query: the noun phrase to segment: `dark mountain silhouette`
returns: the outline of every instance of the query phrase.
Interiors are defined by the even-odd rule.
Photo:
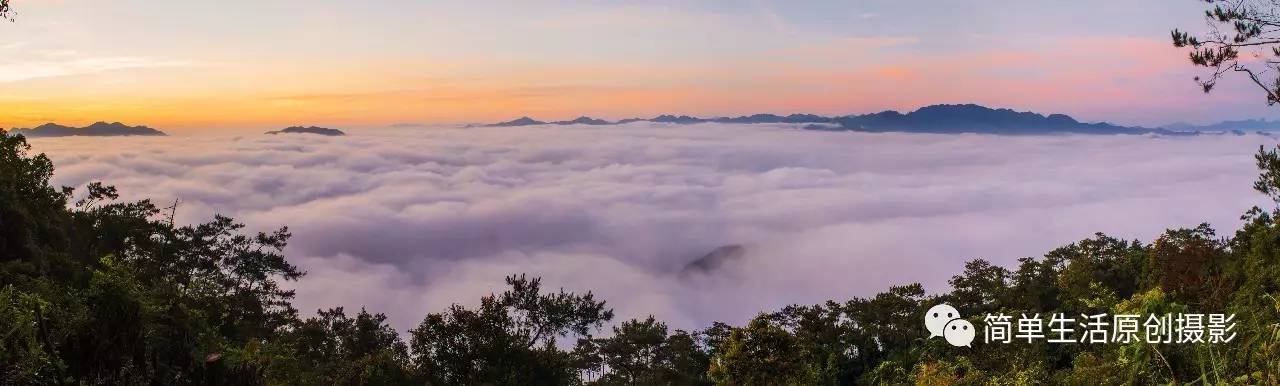
[[[585,116],[581,116],[573,120],[565,121],[559,121],[553,122],[553,124],[562,125],[580,124],[591,125],[608,125],[613,123],[608,121]]]
[[[1280,120],[1252,119],[1238,120],[1224,121],[1212,124],[1204,125],[1194,125],[1182,122],[1161,126],[1165,129],[1179,131],[1222,131],[1224,132],[1236,130],[1243,131],[1275,131],[1280,130]]]
[[[1186,130],[1170,128],[1151,128],[1114,125],[1106,122],[1096,123],[1081,122],[1065,114],[1054,114],[1044,115],[1032,112],[1020,112],[1009,109],[996,109],[974,104],[944,104],[927,106],[907,113],[887,111],[877,113],[831,117],[809,114],[793,114],[789,115],[761,114],[733,117],[702,118],[685,115],[666,114],[647,119],[631,118],[612,122],[586,117],[581,117],[572,121],[544,122],[525,117],[511,121],[488,125],[504,127],[549,124],[590,124],[597,125],[645,122],[676,124],[691,124],[711,122],[747,124],[764,123],[805,124],[804,129],[822,130],[881,132],[953,133],[975,133],[1015,135],[1067,133],[1088,134],[1138,134],[1193,135],[1199,134],[1199,127],[1191,127]],[[1274,125],[1280,130],[1280,122],[1265,122]]]
[[[693,273],[706,273],[711,272],[726,264],[737,262],[745,256],[746,250],[742,245],[733,244],[719,247],[697,259],[689,263],[681,270],[681,274],[685,275]]]
[[[519,126],[540,125],[547,124],[547,122],[539,121],[530,118],[526,116],[514,120],[492,124],[486,125],[484,126],[491,127],[512,127]]]
[[[145,126],[130,126],[117,122],[110,123],[104,122],[97,122],[88,126],[77,128],[51,123],[47,123],[34,128],[26,129],[16,128],[10,131],[15,134],[20,134],[30,137],[54,137],[77,136],[166,136],[164,132]]]
[[[275,134],[313,134],[329,136],[343,136],[346,134],[340,130],[313,126],[306,127],[298,126],[293,126],[277,131],[269,131],[265,134],[277,135]]]
[[[720,123],[829,123],[834,122],[834,118],[825,117],[812,114],[794,114],[783,116],[772,114],[756,114],[751,116],[727,117],[714,118],[709,121]]]
[[[973,104],[956,105],[935,105],[924,107],[906,114],[893,111],[862,115],[854,115],[834,118],[841,129],[861,131],[878,132],[895,131],[933,133],[1037,134],[1052,133],[1116,134],[1133,134],[1156,133],[1177,134],[1169,130],[1119,126],[1107,123],[1084,123],[1062,114],[1043,115],[1031,112],[1019,112],[1009,109],[994,109]]]
[[[647,120],[651,122],[665,123],[688,124],[706,122],[709,120],[683,115],[678,116],[670,115],[660,115],[660,116]]]

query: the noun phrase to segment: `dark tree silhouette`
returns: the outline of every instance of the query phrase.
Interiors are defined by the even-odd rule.
[[[1226,74],[1233,72],[1244,74],[1266,93],[1266,101],[1270,105],[1280,102],[1280,1],[1272,0],[1202,0],[1214,6],[1204,13],[1210,31],[1201,36],[1194,36],[1187,32],[1176,29],[1171,32],[1173,46],[1178,47],[1192,47],[1189,57],[1194,65],[1213,69],[1208,76],[1197,76],[1195,79],[1206,93],[1211,91],[1219,80]]]

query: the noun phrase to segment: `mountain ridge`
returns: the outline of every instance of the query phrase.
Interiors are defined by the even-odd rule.
[[[110,122],[100,121],[86,126],[77,128],[53,123],[47,123],[31,128],[14,128],[9,131],[14,134],[19,134],[29,137],[55,137],[78,136],[167,136],[167,134],[159,130],[145,126],[131,126],[118,122]]]
[[[731,123],[747,124],[768,123],[803,124],[804,129],[836,131],[943,133],[977,133],[1015,135],[1024,134],[1074,133],[1087,134],[1140,134],[1195,135],[1200,133],[1194,130],[1176,130],[1164,127],[1154,128],[1117,125],[1105,122],[1088,123],[1079,121],[1068,115],[1056,113],[1046,114],[1002,108],[993,108],[971,104],[938,104],[926,106],[906,113],[890,110],[875,113],[828,116],[801,113],[782,115],[765,113],[732,117],[703,118],[686,115],[664,114],[649,118],[632,118],[610,121],[583,116],[571,121],[542,121],[525,116],[514,120],[485,125],[483,127],[518,127],[522,126],[587,124],[594,125],[616,125],[637,122],[647,122],[672,124]]]
[[[309,126],[305,127],[301,126],[291,126],[286,128],[279,130],[265,132],[265,134],[275,135],[280,134],[312,134],[328,136],[345,136],[345,134],[342,130],[313,126]]]
[[[1184,131],[1219,131],[1223,132],[1234,131],[1247,131],[1251,130],[1260,131],[1275,131],[1280,130],[1280,120],[1268,120],[1264,118],[1256,119],[1228,120],[1210,124],[1200,125],[1189,124],[1183,122],[1168,124],[1160,127],[1171,130]]]

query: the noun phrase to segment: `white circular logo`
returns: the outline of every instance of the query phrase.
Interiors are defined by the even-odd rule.
[[[971,344],[975,337],[975,328],[969,321],[962,319],[956,319],[949,322],[944,328],[944,336],[947,341],[954,346],[959,347],[963,346],[971,348]]]
[[[925,318],[925,325],[932,337],[940,337],[944,335],[943,327],[952,320],[960,318],[959,312],[953,307],[945,303],[936,305],[927,311]]]
[[[930,334],[930,338],[937,337],[942,337],[955,347],[971,347],[971,343],[976,335],[975,327],[969,322],[963,319],[957,309],[947,304],[943,303],[934,306],[928,310],[925,316],[925,325]]]

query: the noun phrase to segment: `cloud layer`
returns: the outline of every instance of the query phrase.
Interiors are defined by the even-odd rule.
[[[714,320],[739,323],[759,312],[788,304],[871,295],[891,285],[918,281],[939,292],[967,259],[982,257],[1006,265],[1101,231],[1121,237],[1148,240],[1167,228],[1209,222],[1223,230],[1234,229],[1243,210],[1265,202],[1249,188],[1255,174],[1250,153],[1273,139],[1260,136],[1206,136],[1186,138],[1135,136],[1022,136],[883,134],[802,131],[789,126],[704,124],[677,127],[643,123],[607,128],[572,126],[468,129],[397,129],[356,131],[347,137],[286,136],[35,139],[33,144],[57,163],[56,184],[75,186],[98,180],[116,185],[127,198],[182,199],[179,222],[200,222],[222,212],[260,231],[287,224],[296,236],[286,253],[310,274],[296,284],[302,311],[338,305],[388,313],[395,327],[404,330],[451,303],[474,304],[481,295],[501,290],[503,275],[525,272],[543,277],[547,286],[598,293],[625,319],[653,314],[680,328],[701,327]],[[719,246],[745,244],[745,257],[706,274],[680,275],[684,266]]]

